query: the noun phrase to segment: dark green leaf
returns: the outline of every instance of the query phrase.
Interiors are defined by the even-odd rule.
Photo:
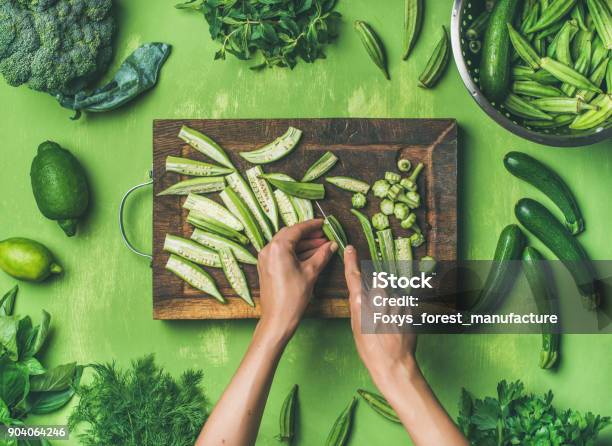
[[[30,382],[31,391],[44,392],[65,390],[72,384],[77,367],[75,362],[61,365],[49,370],[44,374],[31,377]]]
[[[1,399],[0,400],[0,424],[4,424],[6,425],[8,424],[8,420],[12,418],[11,417],[10,411],[6,403]]]
[[[13,314],[15,301],[18,291],[18,285],[15,285],[12,289],[7,292],[0,300],[0,317],[5,316],[10,316]]]
[[[59,409],[68,403],[75,393],[75,389],[71,387],[62,391],[42,392],[31,392],[28,398],[28,403],[30,408],[29,412],[37,415],[50,413]]]
[[[30,387],[29,384],[28,374],[25,368],[19,366],[10,360],[8,357],[5,356],[0,359],[0,399],[10,408],[18,404],[23,401],[29,392]]]
[[[28,349],[24,355],[25,359],[26,358],[32,357],[38,353],[44,344],[49,332],[50,322],[50,314],[43,310],[42,313],[43,317],[40,325],[36,328],[36,332],[34,338],[30,344]]]
[[[14,361],[17,361],[18,357],[18,349],[17,336],[19,324],[19,318],[15,316],[5,316],[0,318],[0,354],[5,353],[8,357]]]
[[[27,369],[29,375],[40,375],[45,373],[46,369],[42,365],[37,359],[33,357],[28,358],[23,360],[17,363]]]

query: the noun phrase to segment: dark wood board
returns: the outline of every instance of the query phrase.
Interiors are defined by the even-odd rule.
[[[290,156],[263,167],[266,172],[284,172],[299,180],[310,165],[329,149],[341,159],[328,175],[345,175],[363,179],[371,184],[388,170],[396,170],[396,159],[406,157],[413,163],[424,162],[425,168],[419,179],[419,189],[423,204],[417,212],[420,224],[427,233],[427,244],[415,250],[417,256],[428,254],[440,260],[455,260],[457,251],[457,126],[453,119],[333,119],[215,120],[155,120],[153,131],[154,184],[153,229],[153,314],[155,319],[230,319],[257,318],[259,314],[259,294],[256,269],[253,265],[244,267],[256,304],[255,308],[250,307],[234,294],[220,270],[209,268],[222,293],[228,298],[228,304],[224,305],[192,288],[164,268],[168,254],[162,251],[165,235],[169,233],[189,238],[193,229],[186,222],[187,213],[181,206],[185,197],[173,196],[157,197],[157,193],[182,179],[177,173],[165,173],[165,158],[170,155],[205,160],[204,156],[181,141],[177,136],[182,125],[187,125],[210,136],[223,147],[241,172],[250,167],[236,152],[255,149],[273,140],[291,126],[301,129],[304,134],[298,146]],[[349,317],[348,302],[341,261],[336,256],[319,280],[308,315],[323,317]],[[367,246],[359,225],[350,212],[350,193],[326,184],[326,199],[322,201],[326,213],[336,215],[363,259],[369,259]],[[378,210],[379,201],[370,192],[365,213],[370,216]],[[410,234],[394,222],[393,226],[395,235]],[[209,194],[209,198],[218,199],[217,194]]]

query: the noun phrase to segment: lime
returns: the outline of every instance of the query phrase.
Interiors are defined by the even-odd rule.
[[[56,263],[52,254],[48,248],[39,242],[25,238],[10,238],[0,242],[0,268],[10,275],[18,279],[35,282],[39,282],[44,280],[52,274],[58,274],[62,272],[62,267]]]

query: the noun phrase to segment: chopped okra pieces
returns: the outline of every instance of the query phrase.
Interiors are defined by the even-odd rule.
[[[436,266],[436,261],[433,257],[429,256],[423,256],[419,261],[419,270],[425,273],[430,273],[434,271]]]
[[[422,163],[418,163],[418,164],[413,171],[409,178],[411,180],[415,183],[419,175],[423,169],[424,168],[424,164]]]
[[[374,195],[379,198],[384,198],[386,197],[390,187],[390,185],[386,180],[382,179],[376,181],[373,186],[372,189]]]
[[[396,203],[394,206],[393,213],[395,217],[399,220],[403,220],[409,215],[410,211],[407,205],[403,203]]]
[[[407,159],[399,159],[397,163],[398,170],[402,172],[408,172],[411,168],[411,162]]]
[[[387,182],[393,185],[399,183],[401,179],[401,177],[398,173],[394,172],[387,171],[384,178]]]
[[[416,214],[412,213],[410,213],[406,218],[401,221],[401,227],[405,229],[411,229],[418,233],[422,233],[419,227],[416,222]]]
[[[393,201],[397,200],[398,196],[402,193],[403,193],[403,188],[398,184],[393,184],[389,189],[387,193],[387,198],[391,199]]]
[[[416,232],[410,236],[410,240],[413,247],[418,247],[422,245],[425,241],[424,235],[420,232]]]
[[[373,215],[372,220],[372,224],[376,230],[383,230],[389,227],[389,221],[388,217],[384,214],[380,213],[377,213]]]
[[[396,197],[397,201],[407,204],[411,209],[417,209],[420,205],[420,195],[413,191],[408,191],[410,192],[400,194]]]
[[[385,215],[392,215],[394,211],[394,202],[389,199],[383,199],[380,204],[380,208],[381,212]]]
[[[400,185],[405,189],[409,191],[416,191],[417,187],[416,183],[412,180],[409,178],[404,178],[400,181]]]
[[[367,202],[366,196],[362,193],[355,193],[352,197],[352,207],[356,209],[359,209],[364,208]]]

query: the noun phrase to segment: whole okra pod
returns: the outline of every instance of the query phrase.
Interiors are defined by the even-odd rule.
[[[426,88],[433,88],[439,80],[448,64],[450,53],[448,35],[445,27],[442,25],[442,36],[436,45],[432,54],[424,70],[419,78],[419,86]]]
[[[381,40],[371,26],[365,22],[357,19],[354,23],[354,27],[358,34],[371,60],[375,63],[383,73],[386,79],[390,81],[390,77],[387,66],[387,59],[385,50]]]
[[[336,420],[332,428],[326,441],[325,446],[345,446],[348,442],[350,435],[353,414],[357,401],[357,400],[354,396],[351,401]]]
[[[297,399],[298,384],[294,385],[284,401],[281,409],[279,421],[280,427],[280,432],[278,438],[280,441],[291,445],[295,436],[295,423]]]
[[[415,43],[421,28],[422,18],[422,0],[405,0],[405,14],[404,21],[405,35],[403,61],[407,59]]]

